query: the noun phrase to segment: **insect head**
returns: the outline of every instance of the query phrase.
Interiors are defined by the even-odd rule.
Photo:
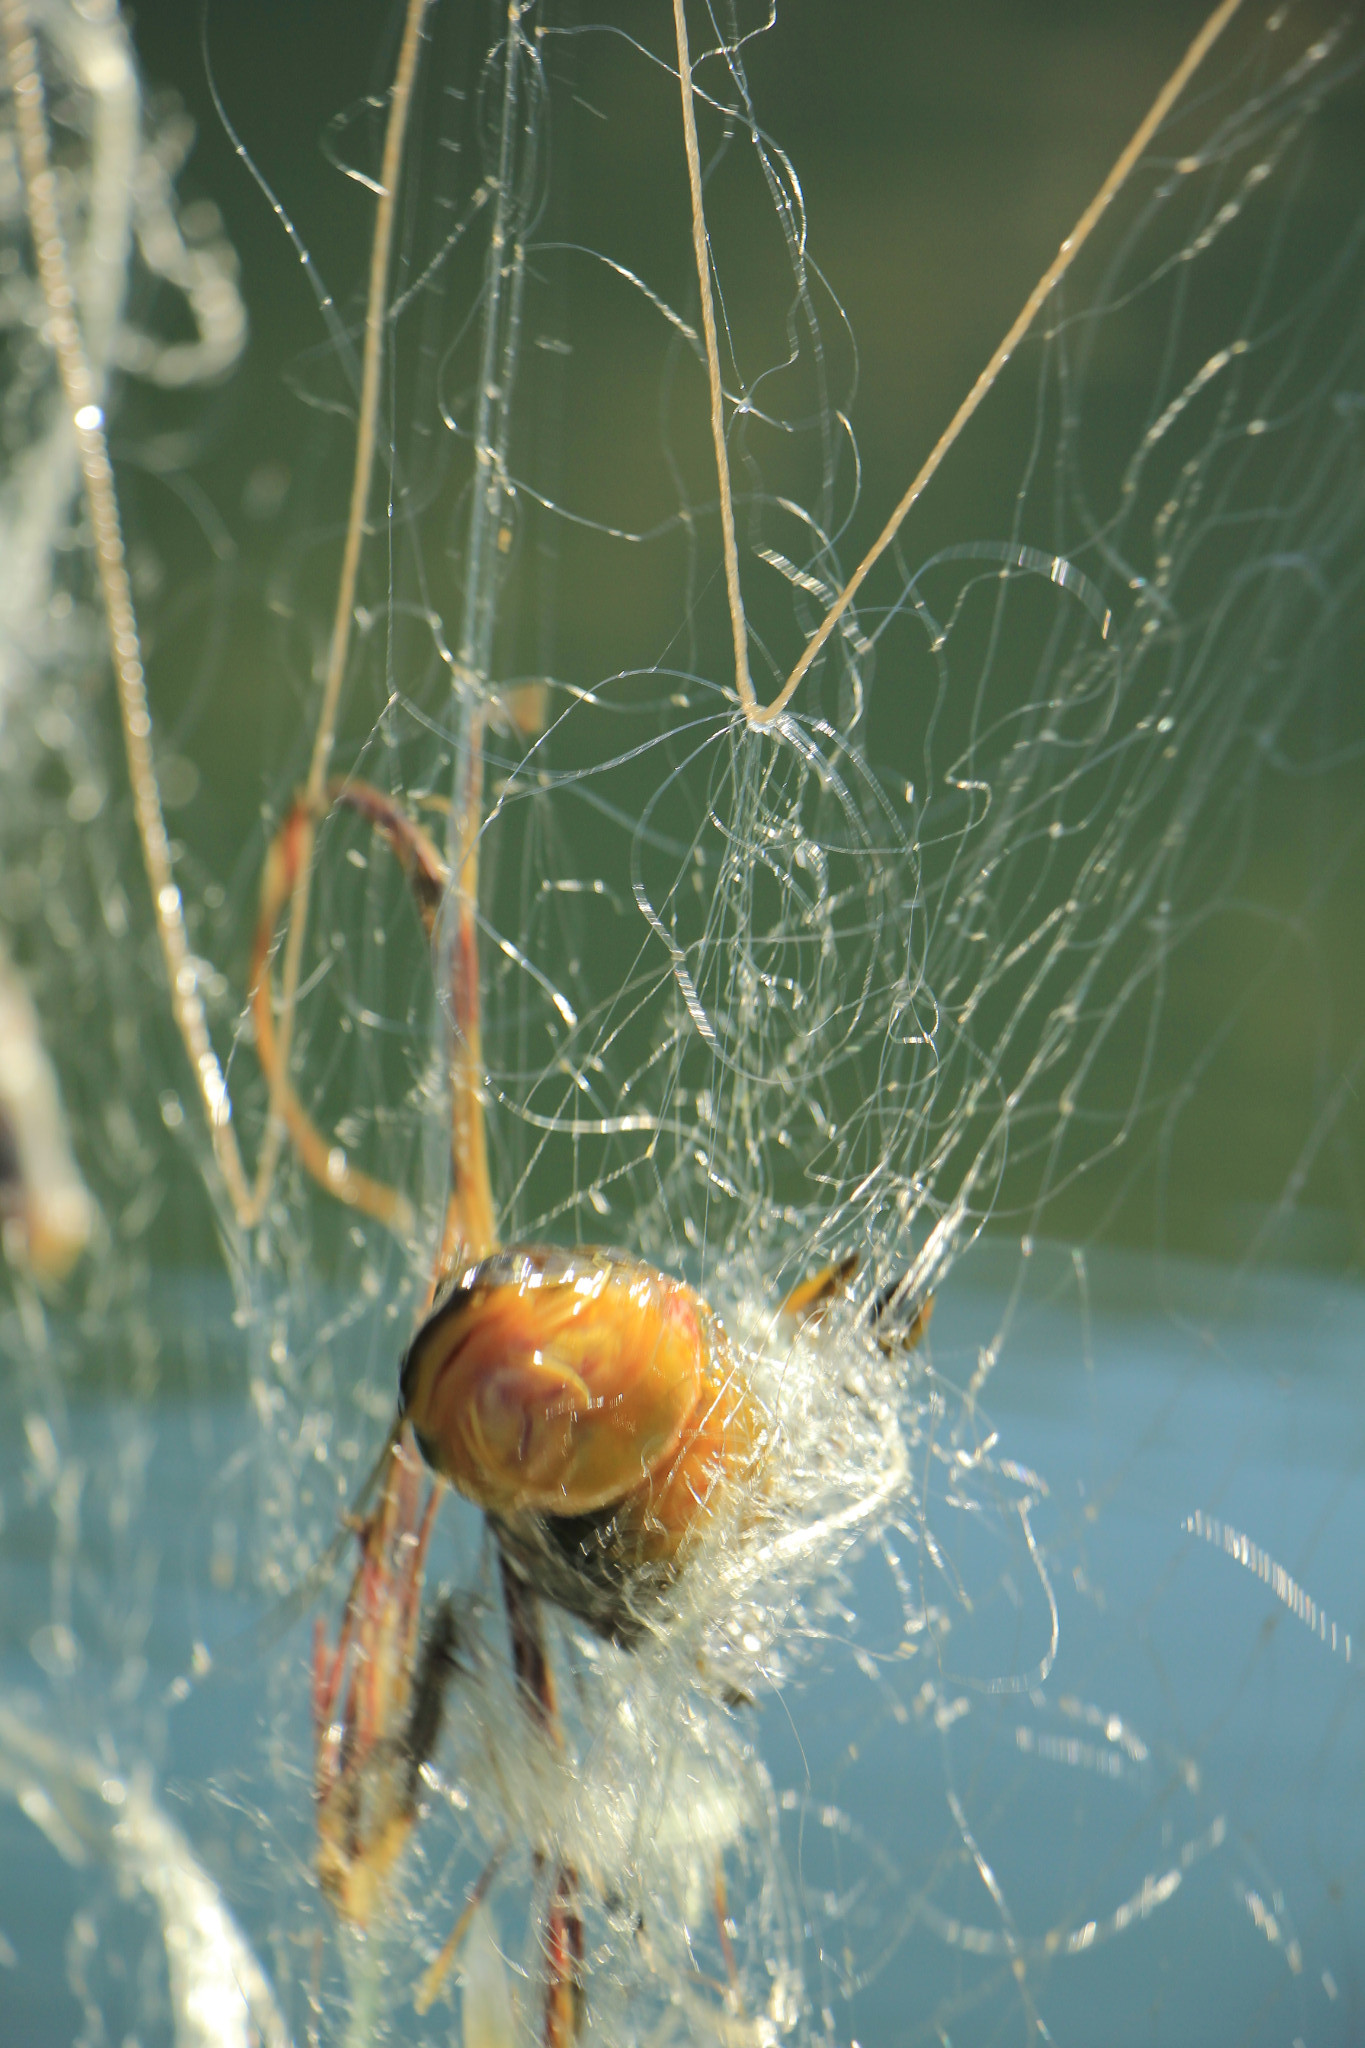
[[[419,1329],[402,1364],[399,1407],[428,1463],[491,1516],[504,1550],[538,1589],[612,1637],[629,1642],[640,1632],[642,1608],[674,1578],[686,1543],[703,1527],[733,1482],[752,1470],[765,1439],[762,1414],[720,1321],[692,1288],[621,1252],[520,1247],[493,1255],[464,1273]]]

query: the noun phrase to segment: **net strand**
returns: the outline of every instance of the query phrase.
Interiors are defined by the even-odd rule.
[[[26,0],[2,0],[0,20],[14,104],[28,215],[52,347],[70,414],[93,536],[96,567],[106,621],[134,811],[175,1021],[193,1070],[216,1160],[238,1221],[248,1222],[253,1204],[235,1132],[226,1082],[213,1046],[199,989],[199,966],[191,949],[157,782],[145,673],[102,410],[77,320],[77,302],[61,222],[49,144],[44,87]]]
[[[487,1149],[478,918],[481,837],[484,829],[485,754],[500,555],[509,539],[504,523],[508,490],[507,437],[526,279],[525,253],[516,188],[519,171],[515,137],[528,116],[535,63],[533,48],[522,31],[522,0],[509,0],[501,46],[501,105],[494,203],[485,268],[478,390],[474,421],[475,478],[470,507],[462,632],[453,677],[459,697],[461,723],[446,851],[454,886],[450,934],[441,948],[439,972],[450,996],[449,1065],[451,1144],[451,1191],[432,1281],[450,1272],[461,1257],[480,1257],[496,1248],[498,1236]]]
[[[741,695],[750,724],[769,724],[781,714],[853,602],[871,570],[894,541],[907,516],[996,382],[1052,291],[1061,282],[1166,117],[1241,4],[1241,0],[1223,0],[1206,21],[1037,284],[885,524],[812,637],[778,694],[764,707]],[[714,347],[713,330],[707,330],[708,360]],[[722,471],[722,504],[726,502],[728,483]]]
[[[673,0],[673,6],[685,149],[688,171],[693,246],[698,280],[709,389],[710,423],[718,482],[727,595],[732,628],[737,693],[749,722],[763,722],[774,713],[759,708],[749,669],[747,624],[743,605],[723,404],[723,391],[711,278],[711,259],[705,217],[691,65],[683,0]]]

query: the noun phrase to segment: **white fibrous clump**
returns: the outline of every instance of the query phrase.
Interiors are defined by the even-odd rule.
[[[542,1609],[559,1710],[553,1727],[539,1722],[509,1665],[505,1628],[491,1592],[459,1596],[447,1731],[427,1776],[429,1800],[449,1799],[468,1849],[498,1865],[492,1908],[503,1941],[521,1940],[503,1892],[530,1884],[543,1909],[557,1872],[570,1872],[587,1950],[584,1981],[596,2024],[620,2040],[642,2039],[670,2008],[687,2038],[764,2041],[788,2034],[806,2008],[799,1904],[779,1844],[779,1802],[755,1739],[763,1706],[796,1680],[825,1635],[827,1595],[893,1509],[912,1515],[911,1456],[942,1402],[925,1391],[925,1375],[902,1346],[878,1340],[866,1310],[836,1296],[803,1326],[762,1297],[720,1294],[737,1373],[742,1374],[763,1417],[753,1464],[689,1536],[670,1584],[641,1597],[628,1647],[547,1606]],[[424,1824],[424,1868],[440,1864],[442,1830],[432,1814]],[[541,1969],[533,1935],[524,2018],[533,2025]]]

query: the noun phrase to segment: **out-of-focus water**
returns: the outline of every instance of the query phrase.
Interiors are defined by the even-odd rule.
[[[1210,1312],[1226,1276],[1191,1268],[1180,1274],[1181,1315],[1099,1309],[1086,1350],[1073,1303],[1027,1308],[984,1397],[1004,1455],[1034,1468],[1050,1488],[1034,1526],[1059,1602],[1060,1648],[1046,1687],[1031,1696],[994,1698],[974,1688],[1007,1630],[999,1601],[961,1648],[948,1636],[938,1689],[968,1711],[938,1739],[919,1721],[899,1771],[887,1756],[882,1814],[866,1781],[871,1825],[915,1890],[925,1884],[938,1909],[997,1932],[1004,1923],[975,1869],[934,1885],[929,1874],[957,1841],[947,1795],[955,1787],[1015,1922],[1039,2014],[1059,2042],[1350,2041],[1359,2037],[1365,2005],[1365,1907],[1360,1890],[1365,1722],[1358,1660],[1363,1616],[1358,1562],[1365,1533],[1365,1409],[1359,1396],[1365,1305],[1358,1291],[1285,1275],[1250,1288],[1231,1318]],[[853,2010],[856,2039],[934,2039],[929,2015],[942,1997],[953,2040],[995,2039],[958,1977],[986,1976],[922,1924]],[[1196,1508],[1258,1544],[1318,1602],[1327,1643],[1224,1552],[1183,1532]],[[967,1286],[944,1301],[935,1360],[991,1337],[992,1301]],[[1080,1955],[1039,1961],[1038,1946],[1049,1927],[1099,1924],[1127,1903],[1133,1924]],[[1022,1598],[1021,1659],[1039,1648],[1042,1616]],[[1098,1264],[1097,1284],[1140,1281],[1140,1270]],[[1007,1961],[995,1960],[995,2007],[1008,2012]],[[817,1740],[798,1725],[808,1757]]]

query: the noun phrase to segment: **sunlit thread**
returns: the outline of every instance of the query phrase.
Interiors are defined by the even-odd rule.
[[[1245,1534],[1197,1510],[1182,1522],[1182,1530],[1211,1544],[1255,1576],[1313,1633],[1335,1653],[1342,1653],[1349,1664],[1352,1660],[1351,1634],[1338,1626],[1287,1571]]]
[[[854,600],[868,574],[895,539],[908,514],[993,386],[1049,296],[1060,282],[1174,105],[1241,4],[1241,0],[1223,0],[1211,13],[1033,291],[869,549],[810,638],[785,683],[766,706],[757,704],[747,659],[747,626],[740,587],[729,462],[723,419],[723,396],[710,276],[710,253],[705,221],[690,58],[683,0],[673,0],[694,241],[711,405],[711,425],[718,480],[727,589],[735,649],[737,695],[750,726],[767,725],[779,716]]]
[[[3,0],[0,16],[34,257],[47,314],[50,342],[72,421],[93,539],[93,553],[106,620],[135,815],[175,1021],[195,1073],[216,1159],[235,1210],[241,1215],[251,1199],[233,1126],[227,1084],[212,1044],[199,985],[199,966],[192,952],[157,780],[145,673],[104,421],[78,320],[79,304],[66,249],[48,135],[44,85],[26,0]]]

